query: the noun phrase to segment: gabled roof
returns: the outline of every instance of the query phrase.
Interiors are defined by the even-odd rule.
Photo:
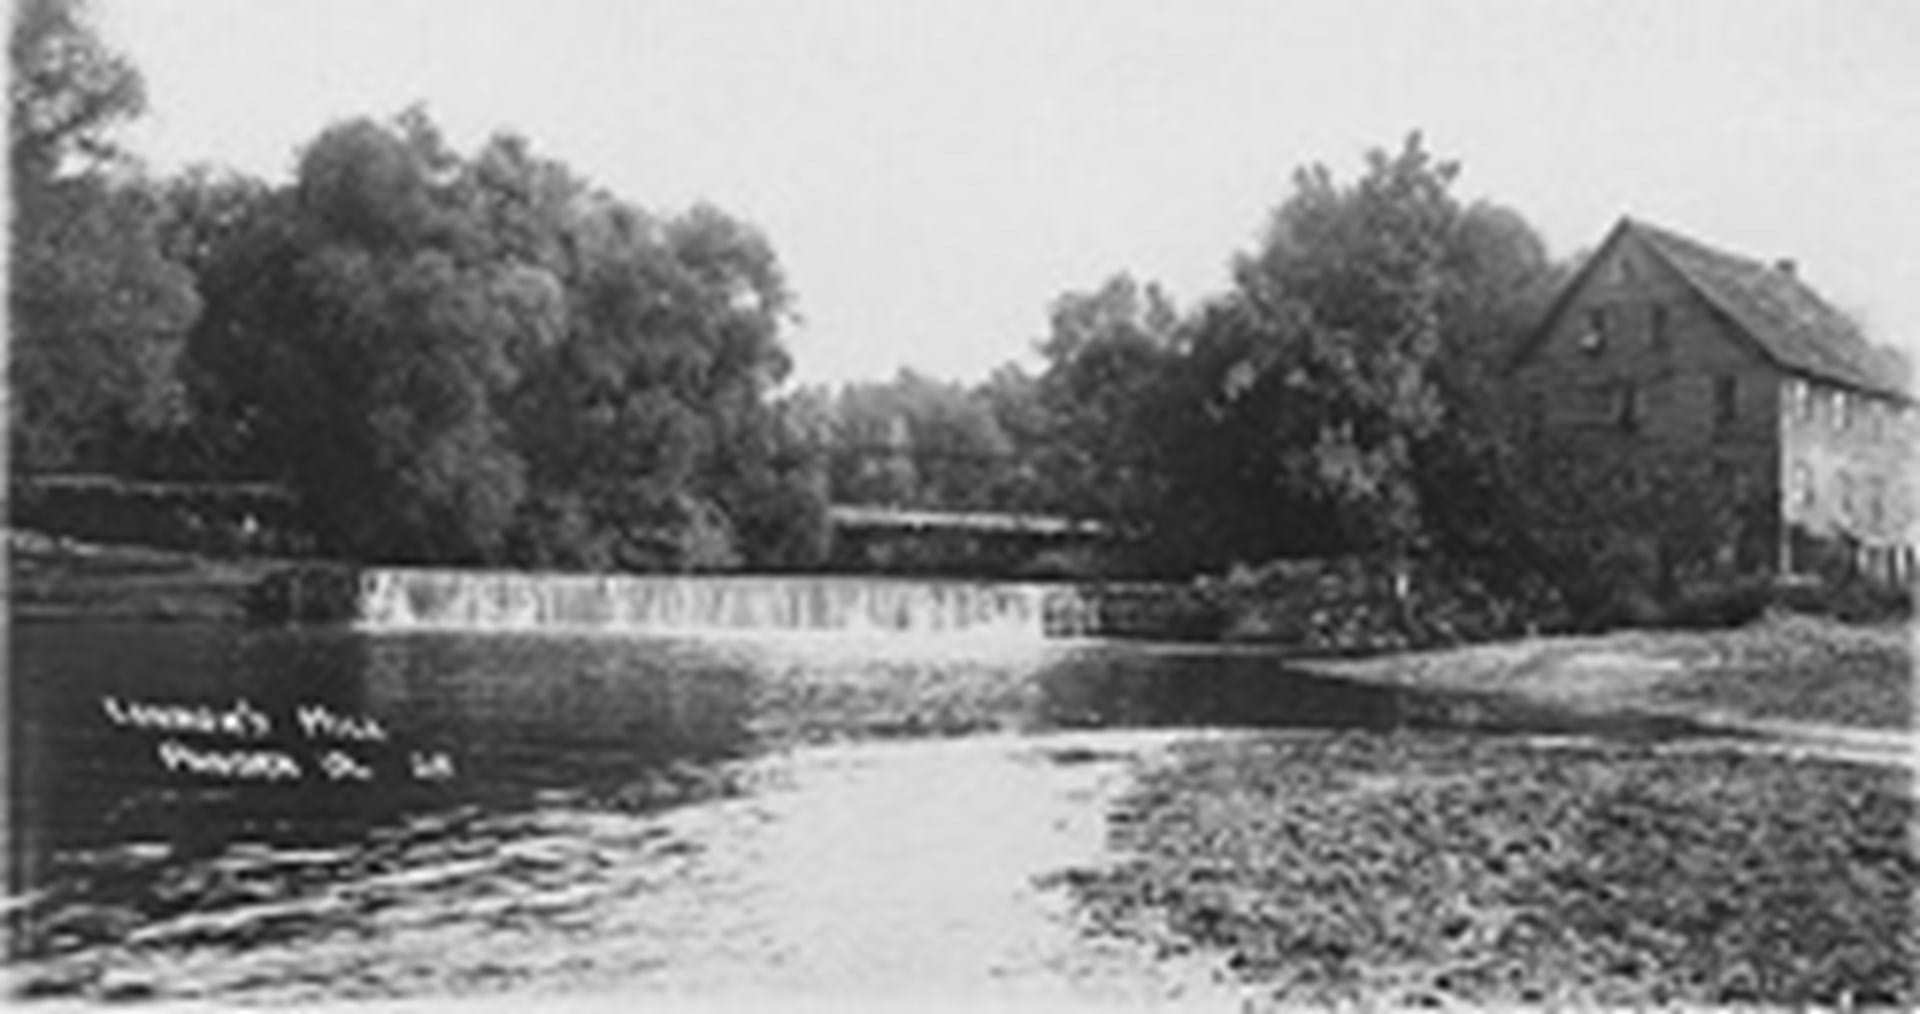
[[[1852,322],[1788,270],[1718,250],[1677,233],[1623,217],[1587,264],[1569,281],[1521,352],[1523,357],[1554,323],[1571,297],[1622,236],[1631,233],[1678,274],[1693,290],[1730,320],[1772,363],[1786,370],[1873,393],[1908,399],[1906,365],[1895,352],[1872,345]]]

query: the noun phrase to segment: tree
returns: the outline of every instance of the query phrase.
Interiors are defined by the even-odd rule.
[[[1153,283],[1143,286],[1125,274],[1112,277],[1095,290],[1065,293],[1053,302],[1049,337],[1039,346],[1047,365],[1036,384],[1045,435],[1037,466],[1051,487],[1049,506],[1056,511],[1136,525],[1146,521],[1160,499],[1163,466],[1158,454],[1164,434],[1158,412],[1168,373],[1178,353],[1179,316],[1171,301]]]
[[[518,445],[534,466],[536,487],[576,497],[595,525],[613,536],[602,548],[619,565],[646,569],[731,566],[742,558],[737,518],[750,500],[744,489],[785,488],[768,397],[788,367],[778,336],[791,299],[771,247],[758,232],[707,206],[663,222],[616,201],[597,199],[585,203],[567,234],[571,263],[564,278],[570,310],[564,340],[540,361],[514,415]],[[761,517],[748,541],[762,547],[786,542]]]
[[[1257,248],[1236,258],[1232,290],[1205,305],[1190,323],[1175,387],[1169,479],[1169,512],[1207,531],[1186,540],[1196,562],[1211,566],[1272,555],[1380,551],[1399,556],[1487,543],[1507,530],[1491,374],[1516,334],[1527,325],[1548,273],[1543,245],[1519,215],[1490,205],[1463,207],[1450,193],[1458,167],[1429,156],[1416,133],[1397,153],[1370,152],[1365,175],[1344,185],[1319,165],[1296,172],[1292,194],[1272,213]]]
[[[963,385],[936,380],[904,369],[889,381],[845,385],[831,401],[830,487],[837,502],[955,510],[991,509],[1000,506],[992,496],[1013,452],[988,405]]]
[[[728,567],[765,558],[784,563],[806,558],[825,522],[804,459],[786,444],[768,399],[788,367],[780,336],[790,298],[772,248],[758,232],[709,206],[659,218],[591,187],[514,136],[496,137],[470,158],[448,148],[429,119],[416,109],[385,123],[361,119],[330,127],[304,150],[293,185],[264,194],[231,181],[191,180],[179,186],[179,227],[169,238],[199,265],[210,309],[194,333],[191,367],[201,418],[231,438],[241,461],[276,469],[302,493],[313,527],[334,550],[362,557],[650,570]]]
[[[114,128],[139,113],[144,100],[139,76],[124,59],[106,49],[93,33],[81,5],[71,0],[26,0],[11,27],[10,146],[13,255],[9,262],[9,303],[14,339],[10,357],[9,425],[16,464],[27,469],[130,466],[126,448],[135,435],[177,422],[184,405],[173,374],[182,334],[199,309],[189,274],[162,254],[155,225],[156,202],[130,171],[110,137]]]
[[[112,130],[145,110],[144,85],[136,69],[125,58],[107,49],[93,32],[84,0],[20,0],[10,31],[10,166],[16,186],[82,172],[120,160],[122,153],[112,139]]]

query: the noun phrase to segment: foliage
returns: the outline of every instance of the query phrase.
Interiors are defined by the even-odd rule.
[[[1033,467],[1051,483],[1046,505],[1065,513],[1123,522],[1149,514],[1160,499],[1162,466],[1157,413],[1176,351],[1178,314],[1170,299],[1154,284],[1141,285],[1128,275],[1117,275],[1094,291],[1065,293],[1052,304],[1050,335],[1038,349],[1047,362],[1034,393],[1042,419]]]
[[[156,203],[123,162],[111,140],[112,129],[139,113],[144,99],[139,77],[124,59],[102,47],[78,2],[31,0],[19,8],[10,33],[10,194],[14,208],[8,286],[14,340],[9,363],[11,447],[18,466],[29,470],[124,467],[133,437],[177,421],[183,407],[172,371],[183,331],[198,310],[190,275],[162,252],[155,224]]]
[[[847,384],[831,395],[819,390],[808,395],[823,412],[829,482],[834,502],[959,510],[1005,507],[996,495],[999,478],[1008,472],[1012,447],[989,407],[973,390],[904,370],[890,381]]]
[[[209,309],[194,332],[189,374],[203,426],[250,468],[273,468],[302,493],[312,526],[333,549],[365,559],[517,562],[542,566],[665,569],[731,567],[765,554],[789,561],[810,555],[807,530],[824,524],[798,458],[781,446],[766,395],[788,367],[778,334],[789,301],[773,250],[757,232],[710,207],[660,219],[592,188],[515,137],[498,137],[469,158],[448,149],[425,114],[413,110],[386,124],[360,119],[327,129],[303,151],[295,182],[276,191],[204,176],[177,185],[171,242],[198,266]]]
[[[1398,153],[1373,152],[1362,178],[1344,185],[1318,165],[1295,174],[1293,192],[1272,214],[1257,246],[1234,261],[1233,287],[1183,315],[1157,286],[1122,274],[1055,299],[1037,373],[1009,365],[969,391],[904,373],[890,383],[855,385],[815,401],[827,405],[830,487],[835,500],[963,509],[979,505],[1099,518],[1135,536],[1136,568],[1184,574],[1279,557],[1381,552],[1394,559],[1429,553],[1487,560],[1494,571],[1534,552],[1517,531],[1495,374],[1551,290],[1554,274],[1540,239],[1516,212],[1485,202],[1465,206],[1451,194],[1457,167],[1430,157],[1415,134]]]
[[[10,166],[16,186],[98,167],[117,160],[122,154],[111,138],[112,129],[143,112],[145,101],[144,83],[126,58],[107,49],[93,31],[84,0],[20,0],[10,31]]]
[[[1518,214],[1486,204],[1463,207],[1450,193],[1458,167],[1431,158],[1414,134],[1398,153],[1372,152],[1362,178],[1344,186],[1320,165],[1296,172],[1292,195],[1274,211],[1256,248],[1235,258],[1232,287],[1177,323],[1156,312],[1155,342],[1116,336],[1104,361],[1083,351],[1110,347],[1072,339],[1088,328],[1057,320],[1054,349],[1080,349],[1053,362],[1065,403],[1087,403],[1096,391],[1113,400],[1066,442],[1082,449],[1103,436],[1117,450],[1145,457],[1152,483],[1131,482],[1125,469],[1097,475],[1094,485],[1132,494],[1124,510],[1151,527],[1156,558],[1165,569],[1215,568],[1274,557],[1380,551],[1396,556],[1434,552],[1489,558],[1525,550],[1512,536],[1497,405],[1488,378],[1543,296],[1549,272],[1542,244]],[[1111,365],[1126,348],[1135,354],[1127,370]],[[1124,288],[1107,297],[1124,303]]]

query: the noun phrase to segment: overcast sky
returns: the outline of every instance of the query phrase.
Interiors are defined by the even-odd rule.
[[[1804,277],[1881,339],[1920,351],[1920,2],[1897,0],[1686,2],[1341,2],[1081,0],[96,0],[103,30],[145,73],[151,110],[127,137],[158,171],[204,161],[284,180],[298,146],[339,118],[389,115],[419,101],[463,150],[505,128],[623,197],[665,212],[705,199],[767,231],[786,268],[805,321],[789,336],[801,381],[886,377],[901,366],[970,381],[1010,358],[1029,361],[1053,297],[1123,270],[1163,283],[1184,306],[1224,287],[1227,258],[1250,243],[1298,165],[1319,161],[1350,179],[1367,147],[1392,147],[1418,127],[1433,151],[1464,163],[1459,193],[1515,206],[1542,231],[1556,257],[1592,245],[1625,212],[1754,257],[1794,256]]]

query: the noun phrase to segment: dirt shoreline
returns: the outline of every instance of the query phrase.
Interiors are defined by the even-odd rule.
[[[1096,927],[1169,953],[1213,953],[1260,997],[1258,1006],[1441,1006],[1858,1005],[1912,1008],[1920,959],[1912,903],[1920,872],[1910,835],[1916,820],[1910,773],[1887,767],[1713,749],[1668,750],[1653,744],[1428,733],[1381,736],[1262,733],[1186,744],[1172,762],[1145,772],[1112,818],[1112,834],[1126,861],[1062,876]]]
[[[1591,636],[1534,638],[1375,658],[1302,660],[1299,667],[1324,675],[1383,685],[1487,695],[1577,715],[1635,715],[1678,720],[1731,733],[1751,735],[1839,758],[1909,766],[1920,764],[1915,735],[1915,628],[1902,624],[1853,625],[1815,617],[1778,613],[1741,628],[1707,631],[1625,631]]]
[[[1774,616],[1744,629],[1706,632],[1635,632],[1490,644],[1400,656],[1299,663],[1320,674],[1590,718],[1650,716],[1735,735],[1638,738],[1412,731],[1386,736],[1268,732],[1189,744],[1141,777],[1110,823],[1125,862],[1062,877],[1098,927],[1166,951],[1214,953],[1269,1006],[1859,1006],[1910,1009],[1919,1002],[1920,803],[1915,791],[1911,630],[1858,627],[1805,617]]]

